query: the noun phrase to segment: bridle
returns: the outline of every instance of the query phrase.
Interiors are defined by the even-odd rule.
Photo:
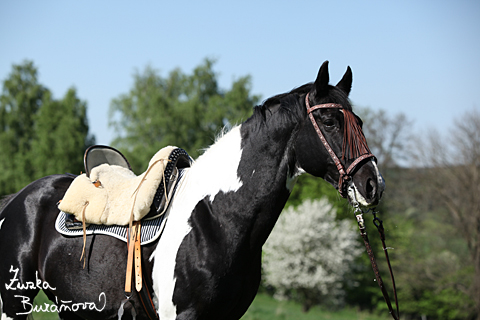
[[[309,97],[308,93],[305,98],[307,113],[318,136],[334,162],[340,175],[338,185],[338,191],[345,199],[347,196],[347,184],[352,178],[352,174],[358,164],[367,159],[372,158],[376,161],[375,157],[370,151],[366,142],[362,129],[358,124],[354,114],[349,110],[345,109],[341,104],[329,103],[310,106]],[[384,252],[386,257],[392,282],[396,308],[396,315],[393,309],[388,294],[384,286],[367,234],[363,218],[363,213],[355,200],[355,214],[359,228],[362,237],[378,284],[386,301],[390,313],[395,320],[399,320],[399,309],[397,296],[395,282],[385,242],[385,234],[382,221],[376,217],[376,212],[374,208],[372,211],[374,217],[373,221],[379,232]],[[333,108],[339,109],[344,115],[344,138],[342,150],[342,160],[349,159],[354,159],[352,163],[345,169],[345,165],[340,160],[335,153],[321,131],[314,117],[312,112],[318,109],[328,109]]]
[[[341,104],[329,103],[310,106],[309,97],[308,93],[305,98],[307,113],[318,136],[334,162],[340,175],[338,183],[338,190],[342,197],[347,198],[347,185],[352,177],[352,173],[358,164],[366,159],[371,158],[376,159],[369,149],[362,131],[356,120],[355,116],[350,110],[344,109]],[[318,109],[330,109],[332,108],[340,109],[344,115],[344,138],[342,154],[342,161],[346,158],[348,153],[350,157],[355,159],[345,170],[345,165],[342,163],[333,150],[320,129],[314,117],[312,112]]]

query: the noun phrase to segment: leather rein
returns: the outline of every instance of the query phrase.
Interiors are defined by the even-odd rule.
[[[348,183],[352,178],[352,174],[357,165],[366,159],[372,158],[376,161],[375,157],[370,151],[366,143],[366,140],[361,129],[356,122],[355,117],[351,111],[344,109],[341,104],[329,103],[310,106],[309,97],[308,93],[305,98],[307,113],[316,132],[319,138],[334,162],[340,175],[338,183],[338,190],[342,197],[347,198],[347,187]],[[319,127],[314,117],[312,112],[318,109],[330,109],[332,108],[340,109],[344,115],[344,132],[343,153],[342,160],[345,160],[346,154],[349,153],[350,157],[355,159],[346,169],[329,144]],[[359,208],[358,203],[354,203],[355,214],[359,229],[362,237],[378,284],[382,292],[390,313],[395,320],[399,320],[399,308],[396,289],[395,282],[385,242],[385,235],[382,221],[376,217],[376,212],[374,208],[372,211],[374,218],[373,222],[379,232],[386,258],[392,282],[396,308],[396,314],[394,313],[388,293],[385,288],[367,235],[365,224],[363,218],[363,211]],[[346,145],[351,143],[351,147]]]

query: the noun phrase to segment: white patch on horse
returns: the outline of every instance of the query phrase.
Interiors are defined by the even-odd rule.
[[[358,205],[365,207],[369,205],[365,198],[362,196],[353,182],[351,182],[348,187],[347,189],[347,193],[348,197],[351,201],[353,206],[360,206]]]
[[[4,318],[3,309],[3,302],[1,297],[1,293],[0,296],[0,312],[1,320],[5,319]],[[1,227],[1,223],[3,223],[4,218],[3,220],[2,218],[2,221],[0,221],[0,229]]]
[[[219,192],[235,192],[242,186],[242,182],[238,176],[237,171],[242,156],[240,127],[239,125],[223,136],[202,155],[190,168],[185,171],[184,177],[180,183],[169,210],[167,223],[153,255],[154,259],[153,274],[152,273],[154,291],[157,299],[157,311],[161,320],[176,319],[176,307],[173,303],[173,294],[176,280],[174,274],[176,255],[181,244],[186,235],[190,232],[191,228],[188,221],[197,203],[207,197],[212,201]]]
[[[295,171],[292,176],[291,172],[290,174],[290,169],[287,170],[287,178],[286,185],[287,191],[288,189],[290,193],[292,192],[293,188],[297,181],[299,176],[306,172],[302,168],[298,167],[296,167]]]
[[[4,217],[1,221],[0,219],[0,231],[2,226],[2,225],[5,220],[5,219]]]
[[[0,294],[0,312],[1,320],[12,320],[14,319],[7,316],[7,315],[3,313],[3,302]],[[4,220],[3,218],[0,222],[0,226],[1,228],[1,224],[2,224]]]
[[[358,190],[354,183],[352,183],[354,182],[350,183],[347,189],[347,194],[353,205],[359,205],[364,207],[368,207],[370,205],[368,202],[361,194]],[[376,192],[380,195],[383,191],[385,188],[385,182],[381,174],[380,173],[375,161],[371,160],[373,165],[374,166],[377,178],[377,185],[378,191]]]
[[[385,189],[385,181],[379,170],[377,165],[375,161],[372,160],[372,163],[375,169],[375,170],[377,177],[377,182],[378,194],[381,195]]]

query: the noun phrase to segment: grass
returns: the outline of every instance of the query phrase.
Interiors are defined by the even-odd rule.
[[[302,312],[302,308],[300,304],[289,301],[278,301],[265,294],[258,294],[248,310],[241,320],[351,320],[355,319],[362,320],[382,320],[386,317],[381,317],[365,312],[359,312],[353,309],[346,309],[335,311],[327,311],[320,307],[314,307],[307,313]]]
[[[289,301],[278,301],[265,294],[258,294],[253,303],[241,320],[355,320],[382,320],[386,317],[381,317],[365,312],[358,312],[353,309],[345,309],[337,311],[328,311],[318,307],[314,307],[307,313],[303,312],[300,304]],[[58,320],[58,315],[54,312],[34,312],[33,317],[37,320]],[[45,295],[41,290],[34,301],[34,305],[43,306],[46,302],[49,306],[53,304]]]

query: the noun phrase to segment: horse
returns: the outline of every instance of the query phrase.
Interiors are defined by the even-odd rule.
[[[352,73],[350,66],[336,85],[329,85],[328,60],[320,68],[315,81],[267,99],[255,108],[250,118],[221,135],[185,172],[167,211],[168,217],[161,238],[141,248],[145,272],[153,281],[153,298],[158,319],[240,319],[252,302],[260,285],[262,248],[287,201],[298,176],[305,173],[322,178],[333,186],[353,205],[367,208],[376,206],[381,198],[385,183],[363,136],[361,120],[354,114],[348,97],[352,84]],[[78,257],[84,245],[81,237],[69,238],[57,233],[53,225],[59,212],[57,205],[74,178],[67,174],[56,174],[36,180],[4,200],[0,214],[0,297],[1,319],[25,319],[32,308],[33,299],[41,288],[54,304],[45,307],[58,312],[60,319],[104,319],[117,317],[120,304],[125,298],[123,290],[127,255],[125,242],[105,235],[87,236],[85,248],[87,263],[85,267]],[[132,293],[131,304],[126,304],[122,319],[148,319],[136,293]]]

